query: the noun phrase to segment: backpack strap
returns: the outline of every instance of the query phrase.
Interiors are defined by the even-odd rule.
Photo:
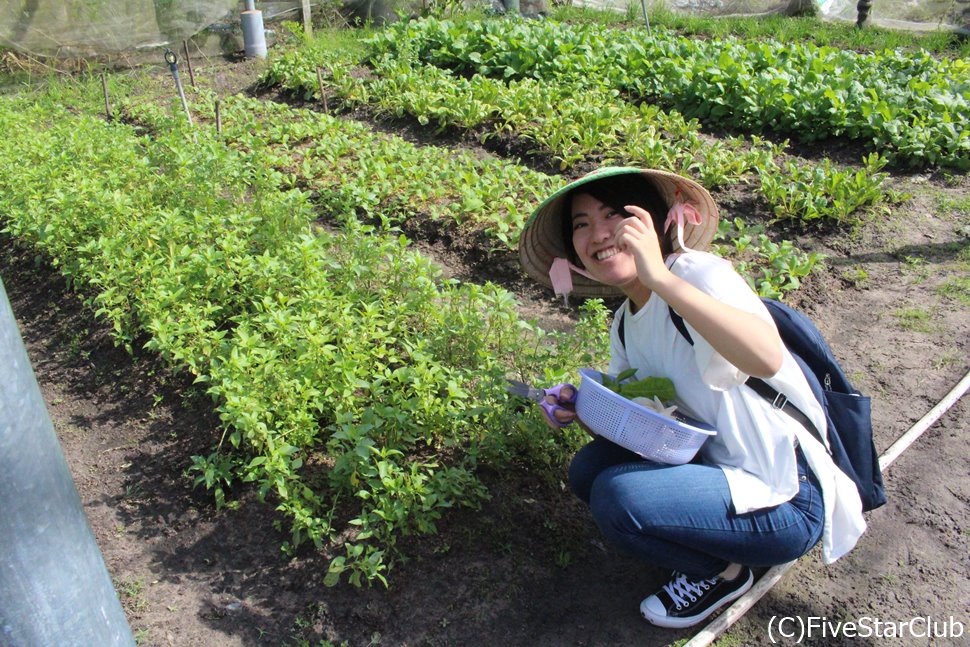
[[[787,396],[781,393],[759,378],[749,377],[744,384],[748,386],[759,395],[771,403],[772,407],[783,411],[799,423],[827,448],[827,445],[821,434],[809,417],[788,400]],[[686,341],[693,347],[694,342],[687,328],[684,319],[668,304],[668,311],[672,322],[677,330]],[[626,308],[620,312],[620,319],[618,327],[618,334],[622,347],[626,349],[625,324]],[[676,260],[676,255],[668,261],[670,268]]]
[[[675,312],[673,308],[668,305],[669,315],[675,327],[684,339],[692,346],[694,343],[683,319],[679,314]]]
[[[819,440],[825,448],[826,444],[818,430],[807,415],[790,402],[786,396],[769,385],[762,379],[753,377],[749,377],[745,384],[753,390],[759,395],[770,402],[775,409],[780,409],[798,422],[818,440]]]
[[[626,309],[621,305],[622,312],[620,312],[620,319],[618,327],[618,335],[622,346],[625,352],[626,348],[625,325],[625,321]]]
[[[826,447],[826,444],[818,430],[807,415],[790,402],[786,396],[775,389],[762,379],[755,377],[749,377],[744,383],[759,395],[771,403],[772,407],[783,411],[798,422]],[[668,306],[669,315],[675,327],[688,343],[693,346],[693,341],[682,317],[674,311],[672,307]]]

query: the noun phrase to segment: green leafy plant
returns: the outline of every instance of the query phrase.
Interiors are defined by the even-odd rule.
[[[764,231],[764,226],[748,226],[741,218],[725,219],[720,221],[712,252],[732,259],[735,268],[760,296],[781,299],[788,292],[798,289],[802,282],[824,258],[816,252],[807,253],[797,250],[791,241],[773,242]]]
[[[384,582],[400,556],[396,539],[405,534],[434,532],[441,515],[454,507],[478,505],[488,495],[475,469],[482,455],[511,462],[521,455],[546,466],[558,465],[582,440],[566,434],[551,439],[541,423],[508,406],[503,377],[511,372],[535,380],[566,375],[604,353],[602,338],[582,323],[578,335],[551,335],[518,317],[512,297],[495,286],[473,286],[444,281],[429,260],[410,250],[405,239],[360,223],[354,213],[364,192],[333,195],[346,228],[329,233],[311,228],[315,215],[306,193],[294,188],[285,153],[317,133],[312,125],[282,120],[234,149],[231,129],[222,136],[201,129],[193,141],[164,109],[144,112],[158,128],[150,139],[131,128],[52,105],[0,100],[0,123],[7,132],[31,133],[22,142],[0,141],[0,207],[6,230],[48,257],[88,298],[91,306],[113,325],[118,343],[131,347],[136,339],[196,379],[212,398],[225,429],[222,446],[207,457],[195,457],[188,471],[197,484],[213,490],[218,505],[229,505],[229,489],[249,483],[289,519],[287,551],[307,542],[345,553],[333,562],[328,582],[343,576],[355,583]],[[592,301],[583,311],[603,331],[607,312]],[[242,131],[256,122],[239,115]]]
[[[480,21],[451,22],[430,20],[394,27],[374,37],[372,47],[379,52],[412,51],[425,63],[458,71],[506,79],[530,78],[576,82],[595,80],[639,100],[656,101],[708,124],[752,131],[770,130],[810,141],[831,137],[859,139],[897,164],[970,168],[970,132],[958,125],[966,122],[970,71],[966,59],[937,58],[925,51],[857,53],[851,50],[763,38],[748,40],[732,38],[692,39],[662,29],[648,34],[637,28],[623,30],[587,23]]]
[[[883,186],[887,175],[879,172],[885,164],[885,160],[874,153],[863,160],[863,167],[855,171],[835,169],[828,159],[816,166],[801,166],[794,162],[786,163],[780,173],[770,169],[758,169],[761,181],[760,193],[773,207],[776,218],[809,221],[827,219],[851,225],[861,224],[861,219],[854,214],[862,207],[878,204],[884,200]]]

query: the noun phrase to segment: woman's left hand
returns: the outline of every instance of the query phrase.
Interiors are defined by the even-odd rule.
[[[649,212],[640,207],[633,205],[624,207],[633,217],[623,219],[618,225],[614,235],[614,243],[622,251],[631,253],[635,260],[639,281],[651,290],[660,281],[671,275],[666,266],[662,254],[658,234],[654,227],[653,220]]]

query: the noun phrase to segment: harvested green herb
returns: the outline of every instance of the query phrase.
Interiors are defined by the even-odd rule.
[[[602,374],[602,384],[611,390],[629,399],[642,397],[650,399],[656,397],[662,402],[666,403],[676,399],[676,393],[671,379],[660,377],[647,377],[639,380],[629,381],[635,376],[636,370],[632,368],[621,373],[614,378],[606,374]]]

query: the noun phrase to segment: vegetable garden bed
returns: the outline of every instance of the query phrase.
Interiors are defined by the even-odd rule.
[[[513,408],[504,394],[504,376],[551,384],[605,358],[606,306],[592,300],[578,309],[551,308],[565,333],[549,332],[531,318],[533,293],[509,293],[504,286],[452,280],[402,235],[439,227],[466,241],[487,241],[476,262],[509,264],[520,224],[539,197],[571,175],[605,161],[670,166],[712,183],[725,211],[717,252],[732,258],[761,294],[785,297],[812,311],[869,391],[889,402],[902,391],[892,373],[918,358],[920,392],[942,388],[961,362],[932,340],[966,339],[966,275],[966,80],[965,62],[885,55],[878,66],[861,55],[806,48],[785,53],[785,65],[807,65],[820,89],[830,66],[897,67],[907,73],[871,81],[877,89],[901,76],[920,79],[909,91],[933,100],[916,112],[927,154],[916,155],[912,139],[890,141],[875,130],[833,122],[860,118],[833,109],[825,126],[790,116],[757,123],[782,104],[719,113],[711,101],[720,91],[641,84],[675,72],[642,68],[661,49],[678,74],[710,83],[712,59],[730,86],[765,82],[783,54],[770,43],[731,42],[732,60],[709,57],[710,47],[670,35],[617,39],[609,29],[590,26],[494,21],[452,24],[429,20],[390,29],[356,51],[335,50],[318,41],[278,55],[262,79],[319,100],[318,66],[333,114],[202,88],[189,92],[197,124],[191,128],[164,95],[165,76],[112,77],[124,122],[104,123],[97,82],[53,83],[46,91],[4,98],[0,111],[4,131],[23,134],[0,142],[0,220],[6,229],[4,268],[28,272],[10,250],[53,266],[98,317],[114,341],[141,358],[150,355],[208,397],[222,427],[209,446],[195,442],[180,459],[190,478],[166,491],[204,485],[221,511],[207,511],[206,524],[259,523],[259,510],[274,509],[258,544],[298,556],[289,567],[261,564],[302,592],[284,606],[325,629],[292,633],[358,644],[371,626],[393,643],[456,639],[498,617],[506,596],[520,600],[538,595],[555,610],[551,591],[516,582],[516,567],[554,589],[595,578],[601,562],[620,590],[649,589],[615,555],[604,556],[584,515],[559,489],[563,466],[582,435],[551,435],[535,412]],[[364,613],[365,627],[351,630],[312,605],[310,583],[396,583],[398,569],[410,580],[437,556],[466,578],[432,577],[428,589],[402,584],[427,612],[411,629],[393,630],[389,623],[408,605],[403,597],[369,588],[362,599],[390,609]],[[801,157],[762,137],[770,125],[786,136],[859,136],[857,165]],[[375,132],[367,121],[406,118],[445,137],[441,146]],[[533,152],[532,162],[496,157],[481,149],[443,145],[452,137],[507,140]],[[875,297],[917,291],[930,330]],[[535,615],[520,611],[500,629],[514,642],[526,640],[517,623],[564,638]],[[449,629],[449,612],[431,601],[438,585],[456,601],[461,629]],[[338,615],[353,616],[354,594],[342,584],[333,593]],[[864,341],[851,313],[873,326],[900,330]],[[902,118],[888,98],[871,109],[887,124]],[[637,642],[638,628],[614,612],[623,641]],[[576,56],[555,55],[537,42],[572,43]],[[904,418],[884,412],[882,445]],[[930,193],[910,164],[951,170],[932,171]],[[593,642],[605,629],[591,615],[581,626]],[[966,534],[945,527],[940,541],[966,545]],[[879,339],[911,347],[877,354]],[[220,99],[222,133],[214,128],[215,99]],[[510,572],[495,575],[490,559]]]

